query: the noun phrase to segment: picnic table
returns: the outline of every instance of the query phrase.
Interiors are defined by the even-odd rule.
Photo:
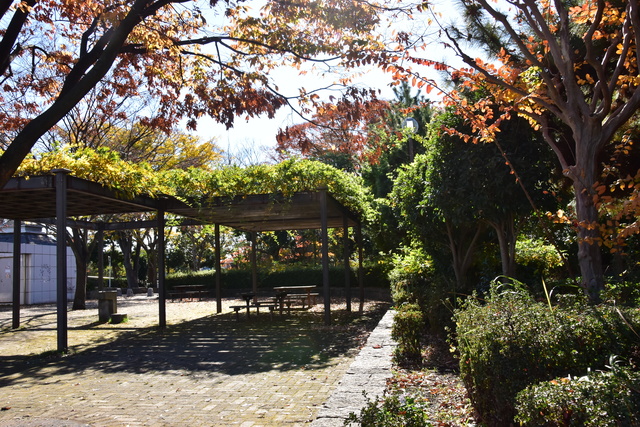
[[[251,309],[255,309],[258,315],[260,308],[269,309],[271,315],[273,318],[273,311],[277,308],[282,316],[285,305],[290,314],[291,304],[296,301],[300,302],[303,308],[310,307],[315,304],[315,298],[319,294],[313,291],[318,287],[315,285],[300,285],[298,286],[282,286],[273,288],[276,297],[271,296],[269,300],[258,300],[258,295],[253,292],[245,292],[238,295],[245,301],[245,305],[233,305],[229,307],[236,313],[236,320],[240,320],[240,310],[246,310],[248,320],[250,316]]]

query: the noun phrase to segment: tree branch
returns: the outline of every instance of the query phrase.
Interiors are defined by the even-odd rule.
[[[36,0],[25,0],[25,7],[18,7],[15,12],[4,34],[0,43],[0,75],[4,75],[9,67],[14,57],[20,50],[20,46],[17,46],[14,50],[14,46],[19,35],[28,17],[30,8],[35,5]],[[8,5],[7,6],[11,5],[11,1],[7,1]]]

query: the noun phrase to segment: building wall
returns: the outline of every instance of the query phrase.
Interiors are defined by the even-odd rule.
[[[21,248],[22,253],[21,268],[21,292],[20,303],[25,304],[56,303],[56,246],[51,244],[22,243]],[[0,302],[5,303],[12,301],[13,274],[13,244],[6,242],[0,242]],[[67,280],[66,287],[69,300],[73,299],[75,292],[76,271],[74,254],[71,249],[67,247]]]

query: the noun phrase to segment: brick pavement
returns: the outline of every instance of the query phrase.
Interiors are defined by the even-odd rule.
[[[67,356],[22,356],[0,353],[0,426],[68,425],[119,426],[235,425],[250,426],[304,425],[310,423],[348,369],[362,342],[362,337],[346,326],[323,327],[320,315],[311,313],[268,320],[268,314],[249,322],[236,322],[232,313],[209,315],[171,326],[164,332],[153,327],[143,328],[104,343],[98,343],[78,353]],[[0,332],[0,349],[6,336],[24,332]],[[370,326],[374,326],[385,310],[380,310]]]

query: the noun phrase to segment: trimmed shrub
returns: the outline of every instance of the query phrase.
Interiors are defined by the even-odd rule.
[[[622,310],[612,306],[605,305],[594,307],[579,301],[552,308],[545,303],[536,302],[526,290],[519,286],[493,285],[485,301],[470,297],[453,316],[457,326],[455,340],[460,356],[460,372],[473,404],[483,423],[490,425],[507,425],[512,423],[515,415],[516,395],[529,385],[571,375],[580,375],[589,370],[604,369],[610,355],[615,354],[626,359],[632,359],[639,340],[633,330],[640,331],[640,316],[637,309]]]
[[[421,306],[425,306],[427,290],[429,286],[429,279],[432,269],[430,259],[422,250],[414,248],[405,248],[403,253],[393,256],[393,263],[394,267],[389,273],[389,280],[391,284],[392,296],[394,303],[398,306],[404,303],[417,303]]]
[[[289,266],[285,269],[273,271],[258,270],[258,288],[267,290],[276,286],[309,285],[322,285],[322,266]],[[177,285],[204,285],[210,289],[215,289],[215,270],[210,270],[194,272],[179,272],[167,275],[165,282],[169,290]],[[221,279],[222,289],[228,293],[238,292],[252,288],[252,273],[250,269],[231,269],[222,271]],[[364,282],[366,287],[379,287],[384,288],[390,286],[385,278],[378,277],[379,269],[373,268],[364,268]],[[344,268],[332,266],[329,269],[329,282],[331,287],[344,287]],[[351,270],[350,275],[350,285],[354,290],[358,287],[356,271]]]
[[[517,394],[517,415],[515,419],[523,425],[532,426],[550,425],[554,426],[577,425],[591,427],[612,426],[627,426],[640,424],[640,373],[613,366],[611,371],[603,372],[592,372],[585,376],[560,378],[530,386]]]
[[[556,277],[561,270],[563,265],[563,261],[556,248],[552,245],[550,245],[542,240],[525,237],[520,237],[516,243],[516,262],[522,277],[530,277],[538,281],[543,277],[548,279]]]
[[[417,304],[404,303],[398,307],[397,311],[394,316],[391,334],[392,338],[398,342],[394,355],[396,362],[401,363],[420,363],[422,354],[421,339],[422,333],[424,329],[424,321],[422,312]]]
[[[417,303],[423,313],[423,317],[426,322],[426,327],[433,333],[445,337],[445,329],[451,325],[451,316],[450,303],[454,297],[453,292],[454,286],[450,281],[435,272],[430,257],[420,248],[405,248],[403,253],[394,256],[393,261],[394,267],[389,274],[389,280],[391,284],[392,297],[394,304],[398,307],[405,303]]]

